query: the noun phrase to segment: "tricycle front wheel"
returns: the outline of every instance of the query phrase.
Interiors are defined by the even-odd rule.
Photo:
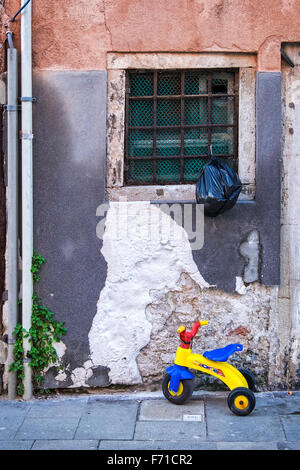
[[[230,392],[227,398],[227,402],[230,410],[235,414],[241,416],[245,416],[250,414],[253,410],[255,406],[256,402],[255,396],[253,392],[249,389],[244,387],[237,387]]]
[[[181,380],[179,384],[178,392],[176,394],[169,389],[171,376],[167,373],[164,377],[162,384],[162,389],[163,393],[167,400],[174,404],[181,405],[187,401],[192,395],[193,391],[193,380],[189,379]]]

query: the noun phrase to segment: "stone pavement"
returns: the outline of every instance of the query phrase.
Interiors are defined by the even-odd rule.
[[[165,400],[160,391],[117,395],[95,395],[59,396],[55,398],[36,399],[29,402],[15,401],[0,398],[0,450],[144,450],[300,450],[300,391],[289,395],[285,392],[256,393],[256,409],[248,417],[239,417],[231,413],[227,405],[226,392],[195,392],[192,399],[183,406],[174,405]]]

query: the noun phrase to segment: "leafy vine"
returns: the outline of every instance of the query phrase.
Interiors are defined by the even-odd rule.
[[[23,339],[28,338],[31,348],[28,354],[31,360],[29,364],[32,368],[35,385],[40,388],[44,381],[43,371],[52,364],[58,363],[59,358],[57,352],[53,344],[54,342],[58,343],[67,332],[63,322],[56,321],[54,318],[54,313],[44,306],[40,297],[34,292],[32,307],[32,325],[28,332],[23,328],[21,323],[18,323],[13,333],[16,338],[14,348],[14,362],[9,365],[9,371],[16,372],[18,384],[17,391],[21,397],[24,393],[24,385],[23,387],[24,372],[23,359],[24,361]],[[41,266],[47,261],[41,255],[34,250],[31,270],[34,282],[38,282],[41,278],[39,273]],[[58,364],[57,368],[59,371],[60,367]]]

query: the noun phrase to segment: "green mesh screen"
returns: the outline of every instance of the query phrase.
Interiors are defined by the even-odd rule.
[[[157,95],[181,95],[181,74],[179,73],[169,73],[161,72],[163,73],[158,73],[157,84]]]
[[[232,167],[236,169],[235,140],[235,118],[234,73],[226,71],[198,71],[148,72],[129,72],[128,77],[127,115],[126,128],[127,149],[125,179],[126,184],[170,184],[195,182],[198,178],[204,165],[208,162],[209,146],[212,145],[213,152],[218,155]]]

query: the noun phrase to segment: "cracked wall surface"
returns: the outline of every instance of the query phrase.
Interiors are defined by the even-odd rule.
[[[254,373],[259,387],[264,388],[268,379],[269,363],[277,356],[272,339],[274,321],[277,316],[277,289],[263,287],[257,283],[249,285],[245,288],[242,295],[236,292],[232,294],[226,293],[214,288],[203,289],[186,273],[181,273],[175,288],[167,292],[157,289],[150,292],[152,302],[146,308],[146,317],[153,325],[150,343],[143,349],[138,357],[138,367],[146,383],[161,379],[162,371],[172,363],[176,349],[179,344],[177,329],[181,324],[191,329],[194,322],[200,319],[209,321],[208,326],[201,328],[193,343],[193,352],[201,354],[205,351],[223,347],[231,343],[241,343],[245,349],[230,358],[230,362],[237,367],[246,367]],[[202,385],[208,385],[205,375],[200,375]],[[274,386],[276,380],[283,380],[283,376],[274,378],[269,382]]]
[[[53,366],[46,374],[45,386],[51,388],[103,387],[113,383],[149,383],[159,379],[166,365],[171,363],[177,346],[176,331],[179,322],[189,326],[200,316],[211,321],[195,343],[195,351],[215,348],[234,341],[244,343],[244,352],[234,355],[233,360],[254,370],[263,389],[299,385],[299,229],[297,216],[298,180],[299,137],[296,132],[299,119],[299,89],[297,67],[293,70],[281,65],[280,48],[282,42],[299,40],[299,30],[296,20],[300,13],[300,2],[281,0],[248,2],[215,0],[203,1],[167,0],[151,3],[129,0],[117,2],[110,0],[43,2],[36,0],[33,4],[33,38],[34,94],[38,100],[34,107],[35,246],[48,260],[38,289],[46,305],[66,324],[68,331],[59,353],[63,366],[59,373]],[[207,67],[230,66],[240,68],[241,101],[239,155],[243,182],[247,187],[244,200],[217,220],[205,220],[204,249],[192,250],[187,234],[157,206],[150,207],[146,201],[178,200],[178,187],[131,190],[130,197],[136,201],[144,200],[145,213],[161,214],[182,238],[173,244],[163,240],[137,242],[137,233],[115,240],[110,236],[114,229],[113,215],[117,206],[111,205],[107,217],[103,246],[96,234],[96,209],[107,197],[112,201],[129,194],[122,184],[124,99],[124,69],[145,66],[147,67]],[[284,123],[281,269],[283,280],[279,289],[280,171],[280,160],[281,67],[284,74]],[[5,25],[19,7],[18,0],[6,0],[2,17],[1,46],[5,40]],[[19,21],[11,25],[16,47],[20,48]],[[133,220],[133,227],[150,227],[144,220],[145,214]],[[193,188],[184,188],[180,198],[193,199]],[[286,48],[297,63],[299,48],[296,44],[293,51]],[[0,343],[0,359],[5,360],[5,344]],[[110,190],[118,185],[119,194]],[[239,22],[231,12],[238,12]]]
[[[178,342],[177,328],[181,323],[191,328],[193,323],[200,319],[210,320],[209,326],[201,331],[194,343],[194,351],[199,352],[225,346],[230,343],[241,342],[245,350],[232,359],[237,366],[247,367],[255,373],[260,388],[273,387],[285,381],[283,375],[277,372],[268,377],[271,364],[277,364],[276,324],[278,315],[277,288],[262,286],[258,283],[245,284],[242,278],[236,278],[236,292],[226,293],[209,285],[201,275],[192,257],[191,246],[185,230],[157,206],[144,202],[117,203],[111,202],[106,218],[102,252],[108,267],[106,283],[100,294],[97,310],[89,334],[90,356],[93,366],[99,365],[107,367],[111,384],[149,384],[160,380],[164,371],[173,361]],[[255,242],[255,232],[248,237],[248,243]],[[255,260],[251,248],[251,267],[255,266]],[[164,233],[160,229],[164,225],[171,229]]]
[[[245,266],[243,274],[243,278],[244,282],[249,283],[259,280],[259,271],[260,253],[259,232],[256,230],[254,230],[249,233],[246,240],[242,242],[239,248],[240,253],[245,260]]]
[[[150,292],[158,288],[165,292],[174,289],[182,272],[187,272],[201,288],[210,287],[202,277],[192,257],[190,245],[187,234],[172,218],[157,207],[147,202],[116,203],[112,202],[107,213],[103,241],[102,253],[107,263],[108,269],[105,286],[100,293],[97,309],[89,335],[90,354],[93,364],[108,367],[111,383],[133,384],[142,382],[142,376],[137,366],[136,359],[141,349],[149,343],[152,330],[156,328],[156,324],[148,320],[145,313],[147,305],[152,301]],[[160,314],[164,318],[165,312]]]
[[[258,365],[259,357],[264,365],[270,353],[277,365],[277,358],[273,344],[279,339],[276,331],[272,340],[270,325],[277,324],[276,309],[273,293],[276,289],[258,284],[250,288],[242,279],[246,261],[239,252],[239,246],[253,230],[257,230],[262,253],[260,257],[259,283],[266,274],[273,284],[277,282],[277,206],[270,211],[265,209],[270,200],[263,195],[279,193],[279,186],[275,192],[276,171],[268,181],[263,176],[266,166],[271,165],[268,155],[260,162],[262,156],[258,154],[258,166],[263,175],[258,174],[258,190],[256,201],[244,201],[216,220],[205,218],[204,229],[204,245],[194,249],[189,234],[165,210],[161,200],[153,204],[146,201],[128,201],[128,207],[146,209],[137,216],[132,217],[131,234],[122,230],[122,216],[116,221],[113,216],[122,203],[111,201],[106,215],[95,210],[105,201],[106,119],[105,108],[107,96],[106,75],[100,72],[44,71],[34,73],[34,92],[39,104],[34,110],[34,122],[38,123],[35,134],[35,248],[47,259],[38,288],[38,293],[60,321],[65,321],[68,332],[64,340],[61,372],[52,367],[46,373],[45,387],[51,388],[105,387],[112,383],[133,384],[148,384],[151,378],[157,379],[170,358],[176,336],[168,329],[169,344],[162,345],[163,330],[187,319],[185,312],[189,312],[189,323],[200,314],[208,314],[203,305],[211,300],[212,311],[219,312],[217,322],[221,337],[231,342],[242,339],[255,359],[255,366],[263,386],[284,381],[280,373],[268,383],[269,369],[265,371],[265,381]],[[178,236],[170,244],[167,239],[138,240],[138,234],[151,227],[147,214],[159,215]],[[251,329],[252,315],[250,305],[254,307],[258,335],[259,303],[262,317],[261,336],[257,337]],[[275,84],[274,97],[278,92],[278,77],[269,76],[266,85],[270,91]],[[214,347],[212,340],[220,334],[207,328],[207,348]],[[103,240],[97,236],[98,216],[105,227]],[[269,125],[276,130],[271,120],[277,115],[268,103]],[[190,291],[182,283],[185,276],[195,283]],[[172,309],[164,298],[172,298],[174,305],[177,297],[180,307]],[[120,89],[111,87],[111,94],[118,95]],[[118,240],[111,237],[119,226]],[[234,331],[233,338],[225,336],[229,330]],[[247,355],[240,358],[248,364]],[[156,298],[160,299],[161,309],[156,303]],[[233,317],[229,328],[230,310]],[[225,324],[222,328],[222,308]],[[112,119],[111,129],[116,130]],[[213,318],[209,328],[214,328]],[[152,227],[160,227],[152,221]],[[194,292],[192,301],[189,295]]]

